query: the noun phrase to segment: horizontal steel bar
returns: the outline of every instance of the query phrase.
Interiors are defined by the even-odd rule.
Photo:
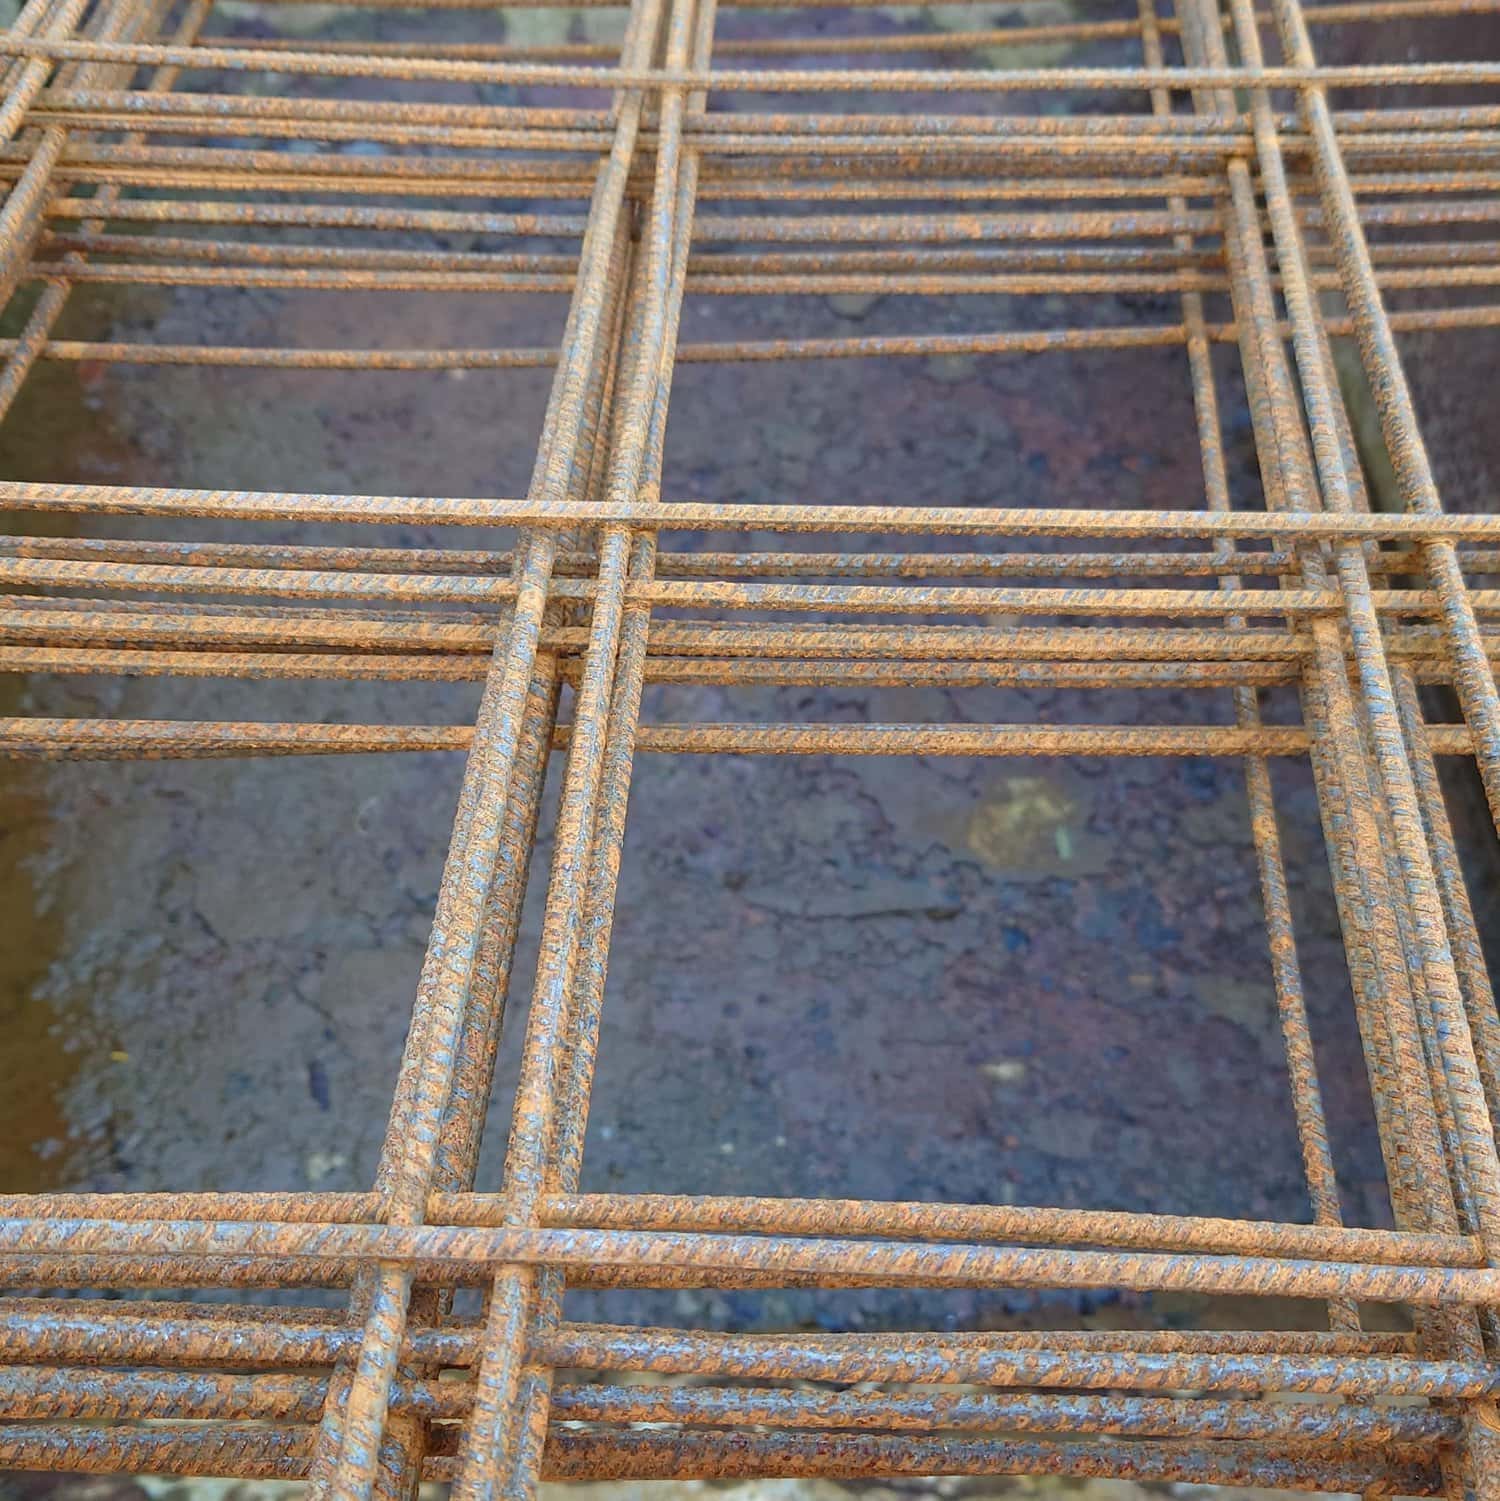
[[[1218,1440],[1275,1439],[1286,1445],[1435,1443],[1455,1440],[1462,1433],[1458,1418],[1430,1409],[1069,1395],[966,1395],[886,1393],[814,1393],[770,1389],[649,1386],[611,1387],[591,1384],[559,1387],[552,1410],[560,1421],[620,1424],[646,1423],[831,1430],[886,1429],[934,1433],[996,1430],[1055,1435],[1102,1434],[1142,1437],[1208,1437]],[[148,1369],[125,1371],[49,1366],[0,1366],[0,1403],[9,1420],[124,1420],[192,1415],[193,1420],[246,1419],[316,1423],[327,1399],[328,1381],[323,1377],[294,1374],[226,1374]],[[398,1381],[392,1389],[391,1410],[432,1420],[462,1420],[472,1407],[474,1388],[470,1381]]]
[[[553,1228],[626,1229],[809,1235],[862,1234],[933,1239],[988,1239],[1329,1259],[1385,1264],[1484,1267],[1484,1249],[1477,1237],[1332,1226],[1028,1206],[630,1194],[551,1194],[538,1200],[539,1223]],[[378,1222],[381,1205],[375,1193],[71,1193],[0,1195],[0,1219],[24,1218],[162,1220],[174,1209],[178,1217],[206,1221],[256,1219],[357,1224]],[[425,1213],[430,1224],[476,1227],[504,1226],[513,1204],[502,1194],[438,1192],[429,1197]]]
[[[1490,1303],[1500,1298],[1500,1271],[1465,1267],[1374,1266],[1328,1261],[896,1242],[732,1236],[653,1231],[594,1231],[436,1226],[159,1222],[0,1219],[0,1256],[27,1255],[262,1257],[470,1264],[516,1263],[588,1269],[611,1265],[650,1273],[690,1267],[827,1277],[831,1286],[844,1277],[879,1279],[883,1285],[1117,1288],[1139,1291],[1178,1289],[1233,1296],[1354,1297],[1429,1305]]]
[[[690,580],[664,580],[629,585],[626,598],[643,604],[677,608],[831,613],[984,614],[1098,616],[1336,616],[1342,607],[1338,594],[1327,590],[1108,588],[1082,588],[924,585],[907,583],[841,585]],[[514,600],[519,586],[508,578],[438,574],[379,574],[297,569],[242,569],[203,564],[182,565],[0,557],[0,582],[20,587],[71,588],[109,587],[157,593],[238,594],[289,598],[479,604]],[[1376,609],[1405,616],[1439,614],[1441,602],[1427,590],[1377,590],[1372,597]],[[558,579],[549,590],[555,600],[593,600],[595,583],[585,579]],[[1500,611],[1500,591],[1470,589],[1470,605],[1479,614]]]
[[[262,52],[252,48],[192,47],[51,40],[0,34],[0,55],[59,61],[290,73],[306,75],[609,89],[673,88],[756,93],[785,92],[1110,91],[1162,87],[1181,90],[1223,88],[1360,88],[1405,86],[1458,87],[1500,83],[1500,63],[1466,62],[1331,66],[1128,68],[1026,68],[1007,70],[717,70],[705,72],[535,63],[494,63],[301,52]]]
[[[1112,662],[1097,665],[1085,662],[921,661],[857,662],[650,657],[643,672],[645,682],[737,686],[909,687],[1047,686],[1079,689],[1269,687],[1297,682],[1301,670],[1295,661],[1262,663]],[[0,645],[0,672],[344,681],[482,681],[487,665],[482,655],[422,653],[252,652]],[[1419,681],[1446,680],[1440,669],[1423,664],[1417,668]],[[571,658],[560,668],[566,676],[574,673],[578,659]]]
[[[549,502],[509,499],[443,498],[108,486],[0,481],[0,505],[21,510],[205,517],[238,520],[374,522],[409,525],[444,524],[569,529],[620,526],[666,530],[881,533],[903,535],[1169,539],[1220,537],[1289,541],[1336,539],[1349,540],[1459,541],[1500,539],[1500,514],[1236,512],[1016,508],[660,502]]]
[[[969,756],[974,757],[1100,756],[1142,757],[1253,756],[1297,757],[1308,753],[1311,742],[1306,730],[1291,727],[1099,726],[904,724],[755,724],[643,725],[635,742],[639,752],[684,754]],[[0,758],[45,760],[200,759],[250,756],[409,753],[468,749],[474,736],[470,726],[324,724],[315,722],[64,719],[0,718]],[[1473,755],[1473,737],[1466,726],[1432,725],[1425,732],[1433,755]],[[571,744],[571,727],[559,726],[553,742],[559,748]]]
[[[1281,1457],[1273,1447],[1253,1444],[1195,1446],[1168,1442],[1072,1444],[1017,1440],[926,1440],[860,1435],[835,1444],[827,1434],[783,1437],[631,1431],[615,1435],[560,1430],[550,1439],[543,1460],[542,1475],[555,1480],[824,1476],[850,1478],[875,1471],[890,1474],[1001,1474],[1110,1475],[1148,1480],[1361,1491],[1389,1487],[1407,1495],[1439,1494],[1436,1473],[1395,1450],[1394,1462]],[[0,1430],[0,1462],[10,1467],[41,1470],[62,1469],[295,1479],[307,1477],[314,1429],[270,1425],[220,1424],[196,1434],[159,1428],[51,1428],[20,1424]],[[429,1454],[423,1473],[432,1480],[452,1478],[451,1458],[439,1448]]]
[[[915,357],[952,354],[1025,355],[1075,351],[1097,352],[1177,347],[1187,341],[1183,327],[1159,326],[885,336],[684,344],[676,354],[680,363],[724,363]],[[268,368],[406,371],[462,369],[542,369],[556,364],[556,352],[549,349],[311,349],[294,347],[193,345],[49,340],[40,358],[110,363],[175,364]],[[1444,332],[1500,326],[1500,304],[1399,311],[1390,318],[1397,332]],[[1212,325],[1206,334],[1213,342],[1232,343],[1237,335],[1233,325]],[[1345,321],[1333,321],[1329,334],[1349,334],[1353,326]],[[0,354],[15,352],[18,342],[0,338]]]

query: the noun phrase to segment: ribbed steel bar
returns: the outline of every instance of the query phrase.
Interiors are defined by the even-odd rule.
[[[565,1428],[549,1442],[544,1476],[552,1480],[679,1479],[767,1475],[852,1478],[868,1474],[1044,1474],[1082,1477],[1115,1476],[1150,1481],[1425,1495],[1440,1495],[1438,1475],[1407,1447],[1350,1457],[1288,1457],[1273,1444],[1078,1443],[1007,1440],[915,1439],[910,1436],[852,1435],[835,1442],[828,1434],[727,1435],[689,1430],[591,1432]],[[0,1437],[0,1458],[9,1468],[200,1475],[213,1472],[292,1480],[307,1477],[311,1430],[291,1425],[225,1423],[200,1432],[177,1433],[157,1427],[12,1425]],[[422,1471],[425,1479],[451,1480],[456,1465],[452,1453],[432,1455]]]
[[[188,703],[204,679],[268,681],[483,684],[471,722],[394,709],[387,724],[317,717],[13,715],[0,721],[0,755],[45,760],[452,751],[466,757],[452,837],[376,1180],[368,1193],[4,1195],[0,1223],[0,1464],[17,1467],[305,1478],[338,1501],[408,1501],[421,1479],[452,1481],[464,1497],[528,1501],[540,1479],[1046,1473],[1495,1499],[1499,1023],[1473,895],[1434,758],[1476,765],[1495,801],[1500,517],[1443,510],[1397,341],[1491,337],[1500,320],[1500,66],[1410,46],[1397,63],[1318,62],[1308,37],[1415,36],[1500,15],[1496,0],[1236,1],[939,28],[862,24],[859,0],[836,29],[780,0],[715,48],[714,0],[633,0],[623,42],[494,40],[440,24],[480,0],[416,6],[410,42],[278,34],[279,7],[214,34],[209,0],[28,0],[0,47],[0,279],[21,289],[0,354],[0,418],[43,361],[285,371],[285,387],[357,373],[549,371],[552,389],[525,498],[181,488],[172,461],[140,485],[0,478],[0,504],[25,518],[0,537],[0,672],[53,676],[177,678]],[[581,1168],[631,779],[645,754],[1240,758],[1310,1224],[1020,1206],[589,1193]],[[855,505],[824,493],[698,500],[663,483],[670,396],[709,366],[944,357],[1108,363],[1117,376],[1181,349],[1204,483],[1201,506],[1170,487],[1110,510],[1062,490],[1031,510],[979,493]],[[577,1289],[1127,1291],[1240,1297],[1266,1328],[735,1334],[567,1322],[563,1286]],[[1309,762],[1396,1230],[1347,1225],[1303,989],[1271,756]],[[291,310],[335,291],[373,311],[356,347],[75,337],[62,321],[75,285],[231,299],[252,288]],[[381,309],[433,293],[483,299],[566,294],[569,320],[555,346],[398,347],[382,337]],[[479,1180],[480,1153],[511,985],[531,990],[503,1180]],[[1337,340],[1356,345],[1403,509],[1371,509],[1356,445],[1372,432],[1336,376]],[[516,974],[520,909],[552,768],[563,785],[535,969]],[[684,299],[780,299],[776,337],[681,338]],[[1220,421],[1236,356],[1263,494],[1244,501]],[[791,718],[775,687],[871,690],[868,721]],[[337,1291],[338,1309],[174,1301],[190,1288]],[[659,715],[647,686],[712,687],[724,722]],[[956,712],[927,724],[879,708],[881,689],[942,688]],[[820,298],[884,298],[868,329],[829,335]],[[1356,1302],[1406,1304],[1413,1333],[1362,1330]],[[1281,1298],[1327,1305],[1328,1330],[1277,1328]],[[368,528],[477,527],[453,549]],[[1061,716],[1016,693],[1000,723],[981,689],[1047,690]],[[38,1296],[73,1288],[158,1294],[119,1301]],[[1006,48],[1057,48],[1057,61],[1006,66]],[[481,1317],[453,1317],[456,1288],[483,1290]],[[1458,723],[1421,697],[1430,686],[1459,694]],[[513,102],[475,103],[474,85],[517,87]]]
[[[1000,70],[685,70],[514,62],[508,63],[319,53],[315,50],[261,53],[252,48],[201,47],[194,49],[148,44],[43,39],[0,34],[0,55],[57,62],[88,62],[142,66],[168,65],[317,76],[531,85],[568,88],[644,90],[662,88],[738,93],[905,93],[1061,91],[1107,92],[1153,88],[1296,88],[1307,86],[1346,88],[1486,86],[1500,82],[1500,64],[1481,62],[1325,66],[1309,65],[1147,68],[1065,67]]]
[[[554,1228],[640,1229],[799,1235],[848,1234],[902,1236],[934,1241],[968,1239],[1026,1243],[1084,1244],[1400,1264],[1480,1267],[1485,1260],[1477,1237],[1328,1226],[1012,1206],[654,1195],[624,1195],[545,1192],[537,1205],[538,1224]],[[206,1222],[244,1219],[369,1224],[379,1220],[380,1202],[377,1194],[278,1193],[76,1194],[7,1195],[0,1199],[0,1218],[90,1218],[153,1221],[174,1209]],[[427,1217],[431,1223],[478,1227],[503,1227],[511,1210],[504,1194],[436,1191],[428,1200]]]
[[[532,589],[528,609],[518,597],[503,662],[498,657],[487,683],[500,755],[494,773],[471,748],[444,885],[454,909],[445,914],[441,897],[423,976],[430,1019],[426,1036],[418,1032],[425,994],[419,987],[418,1013],[408,1038],[406,1077],[413,1084],[407,1101],[399,1085],[388,1134],[390,1215],[404,1224],[419,1219],[437,1170],[437,1150],[471,998],[481,930],[510,791],[510,773],[525,714],[525,686],[533,671],[557,541],[541,533],[526,543],[520,586]],[[623,105],[609,159],[601,169],[581,258],[582,269],[534,474],[533,491],[542,500],[576,495],[580,473],[576,452],[597,426],[594,411],[608,364],[608,342],[614,331],[612,285],[618,282],[624,188],[642,109],[638,95]],[[389,1402],[413,1279],[406,1267],[386,1262],[374,1272],[363,1345],[346,1387],[326,1406],[316,1478],[318,1494],[342,1501],[359,1501],[376,1494]],[[649,0],[631,32],[634,48],[650,48],[655,27]],[[421,1441],[414,1430],[406,1447]]]

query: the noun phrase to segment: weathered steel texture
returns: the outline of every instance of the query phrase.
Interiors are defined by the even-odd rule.
[[[37,291],[0,347],[0,417],[40,359],[350,371],[551,370],[552,390],[527,495],[431,498],[0,482],[5,508],[71,517],[81,536],[0,536],[0,672],[484,684],[474,724],[0,719],[0,754],[40,758],[466,751],[466,773],[377,1179],[371,1192],[0,1197],[0,1465],[305,1478],[339,1501],[406,1497],[420,1478],[452,1480],[462,1497],[523,1499],[544,1478],[1032,1473],[1497,1498],[1500,1021],[1434,757],[1471,757],[1500,817],[1499,592],[1500,515],[1445,514],[1400,362],[1399,335],[1500,326],[1500,101],[1497,63],[1320,67],[1309,29],[1500,13],[1498,0],[1386,0],[1372,5],[1139,0],[1122,15],[930,34],[715,38],[715,0],[632,0],[622,44],[360,43],[213,36],[210,0],[27,0],[0,46],[0,282]],[[580,1193],[580,1169],[634,758],[645,753],[1240,757],[1312,1224],[1287,1224],[1058,1208]],[[776,495],[737,505],[662,494],[663,434],[679,363],[1184,350],[1205,482],[1200,510],[924,506]],[[563,1287],[741,1289],[909,1286],[1169,1290],[1325,1301],[1327,1331],[738,1334],[569,1323]],[[320,349],[53,339],[74,285],[95,284],[569,295],[557,347]],[[1270,756],[1311,761],[1397,1229],[1344,1226],[1306,1011]],[[650,683],[1206,691],[1200,723],[643,723]],[[1124,327],[1093,317],[1035,327],[711,342],[679,340],[685,297],[838,295],[1071,298],[1144,292],[1177,309]],[[1136,66],[852,69],[815,63],[1099,42],[1139,47]],[[475,1184],[508,993],[532,983],[503,1182]],[[1372,512],[1330,341],[1353,337],[1402,507]],[[1259,459],[1264,509],[1237,509],[1224,448],[1214,350],[1237,353]],[[563,779],[535,974],[512,974],[543,789],[554,751]],[[256,531],[328,523],[496,528],[494,547],[338,546]],[[191,1287],[349,1289],[347,1309],[166,1301]],[[233,541],[88,535],[115,516],[236,523]],[[546,85],[559,103],[476,105],[473,84]],[[1409,1304],[1414,1333],[1366,1330],[1362,1300]],[[1426,723],[1418,686],[1453,688],[1462,722]],[[1262,718],[1264,688],[1294,689],[1301,722]],[[71,1288],[157,1291],[149,1302],[46,1297]],[[358,98],[309,97],[306,79],[359,79]],[[1063,92],[1082,109],[1027,113],[1014,98]],[[484,1288],[484,1318],[454,1318],[452,1290]],[[816,111],[768,110],[769,93],[814,95]],[[774,12],[879,0],[759,0]],[[263,71],[294,80],[274,95],[240,87]],[[816,551],[775,550],[765,534],[809,536]],[[692,531],[715,533],[715,552],[680,549]],[[491,8],[495,0],[430,0],[429,9]]]

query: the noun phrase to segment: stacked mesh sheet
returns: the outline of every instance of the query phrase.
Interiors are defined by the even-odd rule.
[[[441,498],[0,482],[5,506],[61,518],[0,539],[0,667],[10,673],[483,684],[477,719],[456,723],[10,717],[0,722],[3,751],[27,759],[466,752],[457,815],[376,1181],[368,1193],[13,1194],[0,1207],[0,1460],[6,1467],[303,1478],[345,1501],[447,1478],[465,1500],[531,1494],[540,1478],[1061,1474],[1399,1494],[1498,1494],[1499,1021],[1436,761],[1463,757],[1500,811],[1498,516],[1444,513],[1398,354],[1403,335],[1493,328],[1500,63],[1320,64],[1312,37],[1497,9],[1474,0],[1392,0],[1363,6],[1197,0],[1037,18],[1023,2],[960,31],[865,26],[877,7],[761,5],[755,26],[709,0],[633,0],[616,43],[400,39],[280,30],[284,4],[216,32],[213,0],[27,0],[3,41],[0,262],[17,332],[2,343],[4,408],[42,360],[342,371],[544,370],[552,386],[527,494]],[[1242,765],[1310,1224],[1041,1207],[579,1192],[632,767],[645,754],[1026,757],[1230,757]],[[1201,506],[1008,508],[960,495],[940,507],[785,494],[722,505],[661,489],[670,393],[702,365],[919,356],[1005,357],[1180,350],[1201,446]],[[1324,1304],[1327,1328],[1136,1331],[729,1333],[578,1323],[563,1317],[564,1288],[768,1290],[791,1286],[1166,1291]],[[61,336],[74,290],[95,285],[225,289],[561,295],[567,326],[545,347],[389,348],[372,315],[370,347],[85,341]],[[1314,776],[1395,1229],[1346,1227],[1304,1000],[1271,765],[1304,760]],[[1124,721],[879,723],[645,721],[642,696],[661,683],[745,693],[768,686],[1072,690],[1140,702]],[[678,337],[685,301],[887,297],[960,310],[914,332],[714,341]],[[475,1184],[506,999],[530,992],[502,1182]],[[1249,500],[1227,465],[1220,410],[1230,383],[1246,400],[1260,476]],[[527,873],[547,882],[539,961],[513,972]],[[530,869],[548,768],[561,797],[546,871]],[[409,528],[476,527],[493,546],[410,547]],[[1044,310],[995,330],[962,315],[998,295]],[[1408,1306],[1412,1332],[1368,1327],[1367,1304]],[[1161,688],[1203,705],[1192,720],[1152,718]],[[306,1288],[348,1290],[344,1311],[306,1305]]]

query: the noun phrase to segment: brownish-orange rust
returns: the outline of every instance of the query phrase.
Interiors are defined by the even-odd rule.
[[[200,38],[209,0],[168,19],[160,0],[29,0],[0,45],[0,277],[42,287],[0,348],[0,415],[40,359],[319,371],[551,370],[552,394],[526,498],[331,495],[0,481],[0,505],[72,517],[82,536],[0,536],[0,672],[484,683],[476,724],[13,718],[0,722],[0,754],[42,758],[467,751],[459,810],[377,1180],[371,1193],[53,1195],[0,1198],[0,1285],[30,1292],[0,1302],[0,1465],[312,1479],[320,1501],[397,1501],[421,1478],[453,1481],[460,1501],[523,1501],[539,1479],[1036,1473],[1423,1495],[1500,1484],[1492,1427],[1500,1190],[1490,1114],[1500,1101],[1500,1020],[1433,757],[1475,757],[1500,810],[1499,592],[1500,516],[1444,513],[1401,369],[1397,338],[1499,325],[1500,111],[1494,62],[1320,67],[1308,28],[1495,13],[1500,0],[1379,0],[1373,5],[1181,1],[1170,12],[934,31],[715,38],[713,0],[631,0],[622,44]],[[1243,757],[1270,959],[1314,1223],[1284,1224],[1059,1208],[577,1193],[632,768],[642,753]],[[800,495],[727,506],[662,495],[663,437],[675,371],[698,364],[938,356],[1112,358],[1179,349],[1186,357],[1204,475],[1204,505],[1099,510],[1062,492],[1048,509],[846,504]],[[566,1323],[563,1287],[749,1290],[894,1286],[1184,1291],[1325,1301],[1330,1330],[725,1335]],[[556,347],[260,347],[54,339],[74,285],[304,291],[568,294],[569,321]],[[1311,759],[1398,1230],[1344,1227],[1298,962],[1270,756]],[[1125,723],[642,723],[648,683],[971,689],[1001,686],[1148,694]],[[1066,297],[1031,326],[682,343],[684,296],[838,295]],[[565,777],[503,1192],[472,1192],[544,782],[555,750]],[[1332,340],[1356,339],[1405,509],[1371,513],[1332,365]],[[1214,347],[1239,350],[1266,510],[1233,509]],[[348,1309],[38,1298],[67,1289],[349,1288]],[[348,546],[277,529],[344,524],[489,527],[493,546]],[[990,48],[1107,43],[1111,66],[905,67]],[[242,89],[259,71],[360,83],[345,98]],[[1402,1300],[1420,1311],[1412,1335],[1364,1330],[1359,1300]],[[1141,323],[1085,298],[1170,294],[1179,312]],[[1192,723],[1152,724],[1152,689],[1206,694]],[[475,104],[476,82],[561,90],[528,104]],[[1462,722],[1424,723],[1422,684],[1457,690]],[[181,536],[97,537],[113,516],[152,517]],[[1299,689],[1301,722],[1266,722],[1260,689]],[[451,1318],[454,1287],[487,1289],[483,1322]],[[764,533],[817,535],[819,551],[769,550]],[[199,520],[245,526],[228,541],[194,536]],[[601,1385],[552,1380],[567,1367],[605,1372]],[[1023,107],[1061,91],[1074,112]],[[639,1385],[628,1371],[708,1383]]]

